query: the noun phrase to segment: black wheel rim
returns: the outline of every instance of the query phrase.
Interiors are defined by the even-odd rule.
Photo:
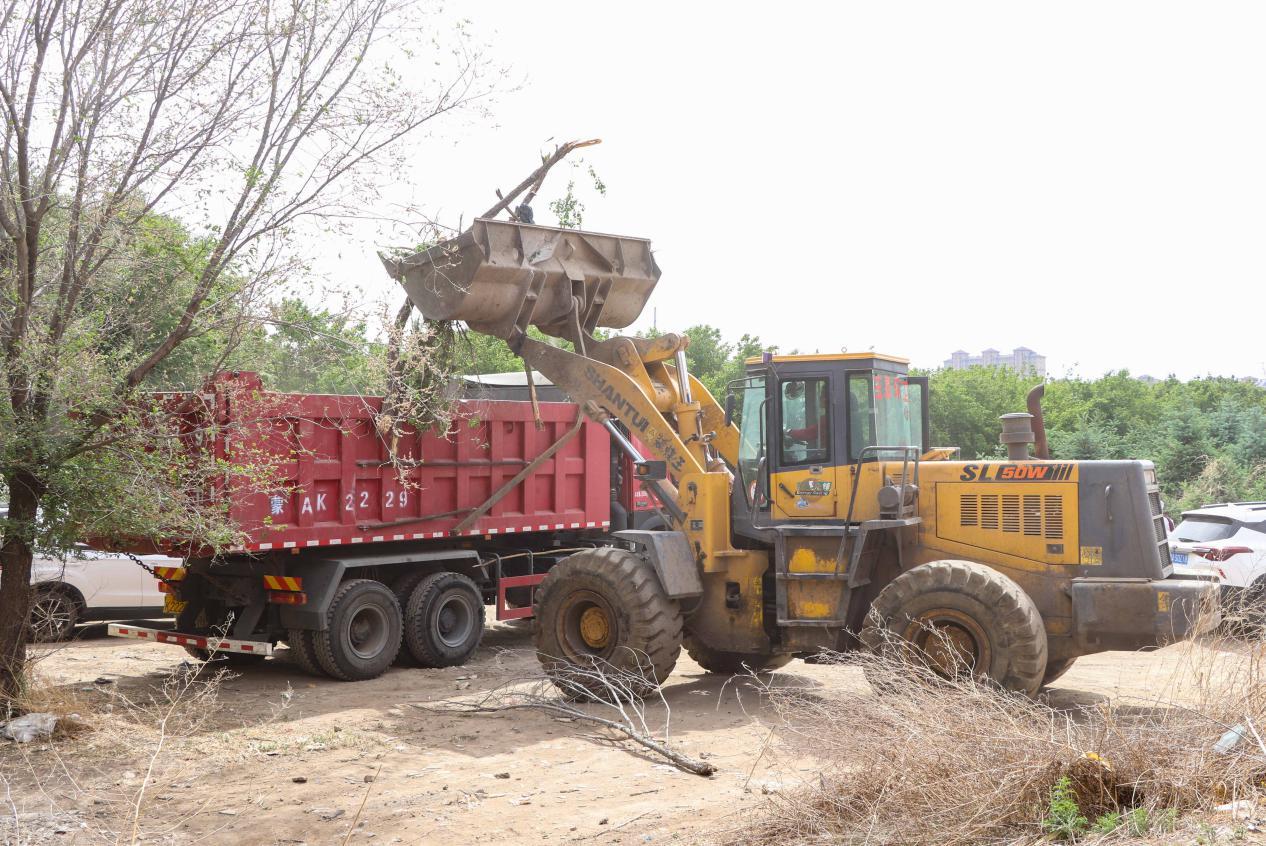
[[[344,631],[345,640],[353,654],[360,659],[371,659],[380,654],[385,647],[388,639],[389,623],[386,613],[377,605],[368,604],[356,609],[348,618]]]
[[[476,624],[476,611],[469,597],[459,590],[442,596],[432,617],[432,632],[435,638],[446,647],[455,649],[463,647],[468,643]]]

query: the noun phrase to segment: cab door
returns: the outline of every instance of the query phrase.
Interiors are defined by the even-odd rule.
[[[837,412],[831,374],[821,372],[783,377],[776,383],[770,417],[768,452],[771,458],[769,488],[772,515],[775,520],[794,521],[837,517],[838,508],[837,447],[835,433]]]

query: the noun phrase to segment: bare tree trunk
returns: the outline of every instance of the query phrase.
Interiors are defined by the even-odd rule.
[[[33,553],[33,536],[39,504],[46,486],[29,472],[19,472],[5,478],[9,491],[9,506],[8,521],[0,548],[0,702],[12,701],[21,690],[26,659],[26,630],[30,608],[30,583]]]

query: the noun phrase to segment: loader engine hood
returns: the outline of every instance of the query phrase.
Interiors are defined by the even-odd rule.
[[[526,304],[535,303],[530,322],[546,334],[562,337],[573,318],[589,333],[598,327],[621,329],[633,323],[642,312],[660,276],[649,240],[489,219],[477,219],[470,229],[454,239],[400,259],[382,258],[389,275],[401,283],[415,307],[428,319],[464,321],[471,329],[506,340],[512,337],[522,310]]]

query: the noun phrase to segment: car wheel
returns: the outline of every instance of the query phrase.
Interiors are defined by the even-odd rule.
[[[55,642],[69,638],[81,616],[79,604],[66,590],[53,588],[38,591],[32,602],[28,620],[30,637],[33,642]]]

